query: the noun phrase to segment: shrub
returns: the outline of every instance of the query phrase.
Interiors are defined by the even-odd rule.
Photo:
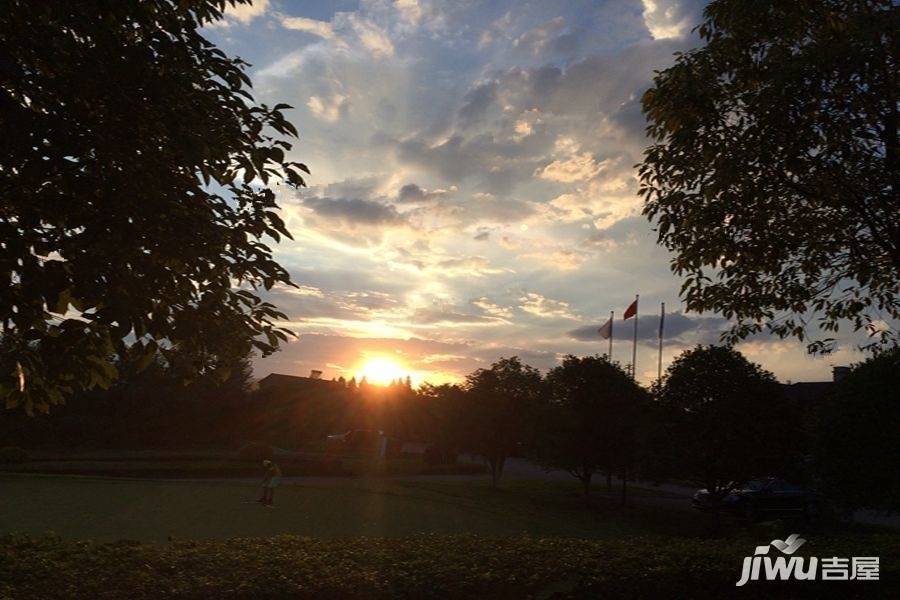
[[[27,462],[29,458],[28,452],[21,448],[12,446],[10,447],[4,447],[0,448],[0,464],[17,464]]]
[[[753,540],[704,540],[652,537],[609,540],[431,535],[397,539],[383,538],[314,539],[291,536],[221,541],[181,541],[165,545],[144,545],[132,542],[101,544],[62,541],[57,538],[0,537],[0,597],[31,598],[174,598],[517,598],[540,597],[569,598],[637,598],[744,597],[799,598],[898,597],[900,536],[881,534],[810,539],[810,554],[821,556],[881,556],[881,581],[851,581],[755,582],[743,588],[735,588],[744,556],[753,553]]]
[[[274,448],[267,444],[254,442],[244,446],[238,450],[238,457],[244,460],[253,461],[272,460],[274,456]]]

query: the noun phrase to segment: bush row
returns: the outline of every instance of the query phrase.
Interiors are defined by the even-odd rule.
[[[359,538],[325,540],[290,536],[146,545],[128,542],[101,544],[15,536],[0,538],[0,598],[119,598],[126,594],[132,600],[163,598],[541,598],[619,597],[636,598],[689,598],[702,589],[705,597],[783,597],[798,598],[898,596],[900,537],[882,534],[868,536],[816,538],[803,550],[817,556],[881,556],[881,582],[796,582],[752,583],[736,589],[743,557],[753,552],[754,541],[734,541],[658,538],[595,541],[560,538],[488,538],[476,536],[425,536],[399,539]]]

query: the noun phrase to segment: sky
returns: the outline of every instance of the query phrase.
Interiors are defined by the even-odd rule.
[[[282,214],[294,238],[278,245],[275,255],[299,287],[274,289],[270,297],[290,318],[285,325],[299,335],[278,353],[254,363],[257,378],[273,372],[304,376],[316,368],[327,377],[409,373],[414,383],[455,381],[501,357],[516,356],[545,372],[568,354],[581,356],[606,353],[609,345],[595,332],[615,310],[613,360],[631,363],[633,325],[619,319],[640,293],[636,376],[646,385],[656,379],[660,302],[667,305],[663,368],[679,353],[699,343],[715,343],[728,322],[714,314],[686,314],[678,295],[680,280],[669,271],[670,254],[658,245],[651,225],[642,215],[635,168],[647,143],[639,101],[656,71],[673,64],[673,54],[699,44],[691,29],[700,21],[703,3],[694,0],[518,1],[492,0],[398,0],[318,1],[256,0],[254,4],[230,9],[224,19],[204,29],[204,35],[229,54],[247,60],[257,102],[292,104],[286,114],[301,133],[290,155],[310,167],[309,187],[298,191],[277,187]],[[845,339],[830,357],[810,357],[801,342],[759,337],[737,347],[784,381],[829,380],[831,366],[862,360],[853,340]]]

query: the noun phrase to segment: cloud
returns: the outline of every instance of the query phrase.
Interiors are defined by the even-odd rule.
[[[347,115],[350,105],[349,98],[345,95],[336,93],[329,96],[311,96],[306,105],[315,116],[327,122],[332,123]]]
[[[308,33],[325,39],[330,40],[335,38],[335,32],[333,26],[328,22],[302,17],[296,17],[281,15],[279,21],[284,28]]]
[[[485,314],[506,319],[512,317],[512,311],[510,307],[503,307],[496,304],[485,297],[480,297],[471,301],[471,304],[482,310]]]
[[[329,22],[303,17],[280,14],[279,19],[280,25],[286,29],[304,32],[334,43],[336,47],[343,49],[349,49],[352,44],[374,56],[383,57],[391,57],[394,53],[394,46],[386,32],[376,24],[356,13],[340,12],[335,14],[333,20]]]
[[[571,43],[572,37],[557,37],[557,34],[565,28],[565,19],[562,17],[555,17],[538,26],[531,29],[518,36],[513,42],[513,47],[524,51],[532,55],[537,56],[543,54],[548,47],[555,42],[557,46],[566,49],[565,44]]]
[[[235,21],[245,26],[253,20],[261,16],[267,12],[269,5],[269,0],[254,0],[247,4],[227,4],[223,13],[223,18],[216,22],[207,26],[214,27],[230,27]]]
[[[578,317],[574,314],[570,305],[566,302],[552,299],[545,297],[540,294],[531,292],[524,295],[519,299],[519,308],[527,313],[543,318],[566,319],[577,319]]]
[[[700,23],[702,6],[706,3],[696,0],[642,0],[644,9],[643,16],[647,27],[654,39],[659,40],[682,37],[694,26]]]
[[[410,183],[401,187],[398,193],[395,201],[400,204],[406,204],[410,203],[419,204],[424,204],[438,202],[445,198],[455,190],[451,190],[437,189],[429,191],[420,187],[414,183]]]
[[[711,317],[689,316],[681,312],[672,312],[665,315],[664,334],[664,340],[692,345],[699,343],[718,343],[720,333],[728,328],[728,321],[720,317]],[[659,324],[659,313],[654,314],[639,314],[638,319],[638,340],[644,342],[658,340]],[[599,338],[598,330],[603,323],[590,324],[566,332],[570,338],[580,341],[596,342]],[[633,329],[633,321],[626,322],[618,318],[614,323],[614,336],[619,337],[625,336],[630,339]]]
[[[464,104],[459,111],[459,115],[464,125],[468,126],[482,118],[496,99],[497,85],[497,81],[488,81],[479,84],[467,92],[463,99]]]
[[[605,166],[605,162],[598,163],[590,153],[586,152],[574,155],[564,160],[557,159],[535,173],[539,178],[560,182],[572,182],[588,180],[598,175]]]
[[[419,324],[435,325],[472,324],[491,325],[503,322],[503,319],[494,316],[470,314],[456,311],[452,309],[440,308],[420,308],[415,311],[412,317],[413,322]]]
[[[390,38],[385,31],[370,21],[353,14],[349,14],[347,18],[353,30],[356,34],[363,47],[375,56],[389,57],[393,55],[395,51],[394,46]]]
[[[284,101],[298,108],[287,113],[302,135],[288,157],[307,163],[314,172],[303,198],[278,190],[282,213],[295,238],[277,246],[277,257],[304,289],[279,295],[275,304],[286,308],[296,331],[338,337],[330,364],[352,365],[360,352],[397,350],[421,368],[462,373],[515,353],[545,369],[566,353],[591,351],[591,346],[565,332],[621,302],[621,290],[640,284],[642,296],[676,303],[680,281],[668,271],[670,255],[655,244],[655,236],[643,216],[633,168],[647,143],[639,101],[656,71],[672,64],[674,51],[688,51],[697,41],[689,29],[698,22],[702,1],[688,0],[566,2],[367,0],[356,3],[268,3],[267,8],[245,22],[231,16],[207,34],[225,51],[248,59],[257,99],[270,105]],[[665,359],[690,342],[716,340],[723,323],[688,317],[669,316],[672,335]],[[656,364],[640,354],[654,355],[656,316],[642,315],[639,364]],[[428,336],[430,342],[414,352],[399,342],[361,343],[354,339],[400,340]],[[285,359],[306,361],[303,371],[325,365],[311,345],[308,355],[285,354]],[[801,354],[783,353],[794,365],[810,365]],[[305,344],[331,344],[322,337]],[[760,357],[769,340],[759,340]]]
[[[404,219],[393,206],[382,204],[378,202],[353,198],[312,197],[301,199],[302,204],[311,209],[317,216],[329,219],[335,219],[347,224],[378,225],[388,224],[395,225],[406,223]]]
[[[489,275],[501,273],[508,269],[493,267],[487,258],[480,256],[470,256],[466,257],[450,258],[438,261],[434,264],[434,268],[439,272],[449,277],[458,277],[462,276],[477,277],[484,277]]]

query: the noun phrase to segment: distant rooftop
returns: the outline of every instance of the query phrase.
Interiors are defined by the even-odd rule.
[[[289,386],[330,385],[335,384],[331,380],[324,380],[318,377],[311,377],[288,375],[276,373],[271,373],[258,381],[260,388],[265,388]]]

